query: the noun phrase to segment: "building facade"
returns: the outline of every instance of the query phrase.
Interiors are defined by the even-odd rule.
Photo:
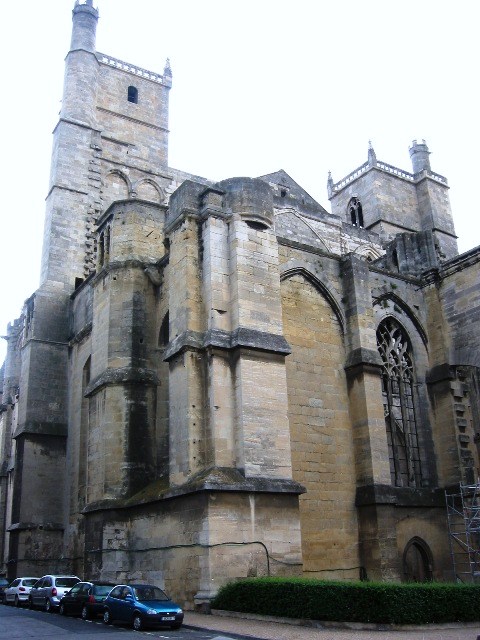
[[[168,99],[173,77],[168,62],[160,75],[95,51],[98,12],[88,0],[74,6],[71,46],[67,56],[62,109],[54,132],[51,175],[47,199],[40,288],[27,300],[21,317],[9,325],[0,410],[0,548],[4,571],[11,577],[70,570],[83,577],[153,581],[190,607],[208,602],[224,581],[259,575],[300,575],[334,579],[453,580],[445,506],[445,488],[477,482],[479,474],[480,391],[480,247],[459,256],[445,177],[431,171],[427,144],[414,141],[410,149],[412,173],[379,161],[370,146],[366,163],[338,182],[328,179],[331,214],[314,200],[284,170],[255,178],[232,178],[216,183],[168,166]]]

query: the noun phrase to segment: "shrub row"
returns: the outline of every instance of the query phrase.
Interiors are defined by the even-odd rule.
[[[297,578],[256,578],[230,583],[222,587],[212,603],[212,608],[255,614],[325,621],[334,621],[393,624],[418,624],[480,621],[480,585],[473,585],[446,583],[412,583],[408,584],[353,582],[336,582]]]

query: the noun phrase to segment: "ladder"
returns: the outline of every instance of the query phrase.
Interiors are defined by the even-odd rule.
[[[445,491],[450,550],[453,568],[457,582],[480,583],[480,480],[475,484],[460,484],[457,490]]]

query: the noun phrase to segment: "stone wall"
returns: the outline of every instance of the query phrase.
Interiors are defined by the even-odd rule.
[[[306,493],[300,497],[300,508],[302,532],[303,568],[307,575],[326,578],[359,578],[358,535],[357,516],[355,506],[355,463],[344,368],[345,356],[343,341],[343,331],[332,308],[321,292],[301,275],[295,275],[282,283],[282,293],[285,335],[293,351],[287,359],[287,371],[290,429],[294,478],[306,487]]]

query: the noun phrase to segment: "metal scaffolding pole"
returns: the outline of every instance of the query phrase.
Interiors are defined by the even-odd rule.
[[[446,498],[447,516],[450,549],[454,574],[458,582],[475,583],[480,581],[480,480],[474,485],[459,484],[458,490],[445,491]]]

